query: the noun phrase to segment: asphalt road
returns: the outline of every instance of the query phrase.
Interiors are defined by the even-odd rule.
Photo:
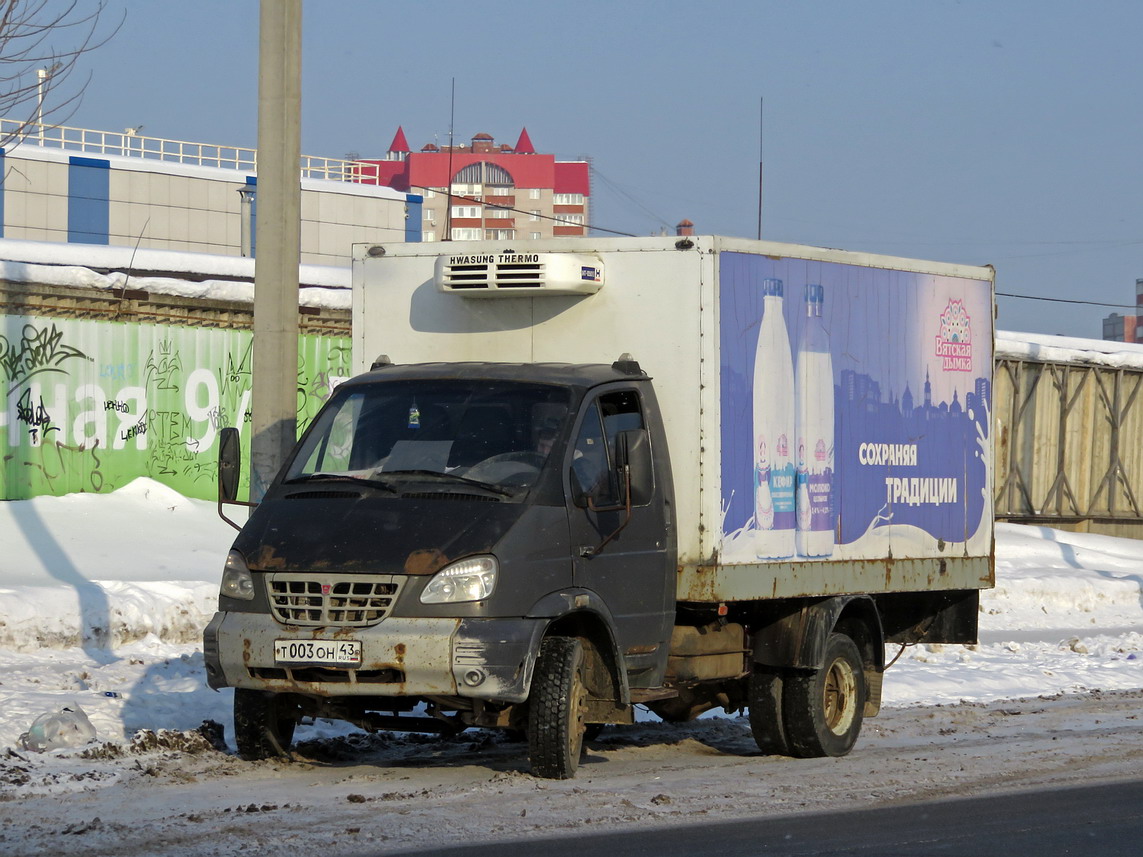
[[[1143,779],[1081,787],[1045,789],[977,798],[952,799],[835,813],[822,813],[610,834],[578,835],[544,840],[532,839],[506,843],[401,852],[408,855],[450,857],[587,857],[594,854],[609,857],[669,857],[775,855],[782,857],[826,857],[831,854],[861,857],[928,857],[935,854],[962,857],[1056,857],[1061,854],[1094,857],[1139,857],[1143,852]],[[362,852],[363,857],[379,852]]]

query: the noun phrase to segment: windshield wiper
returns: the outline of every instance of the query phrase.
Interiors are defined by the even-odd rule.
[[[397,493],[397,489],[384,480],[346,474],[319,473],[306,474],[286,480],[284,484],[295,484],[312,481],[345,481],[383,489],[391,493]]]
[[[398,476],[409,476],[415,478],[433,478],[462,483],[483,489],[505,497],[512,497],[516,493],[498,485],[469,478],[457,474],[423,469],[390,471],[380,475],[393,477]]]

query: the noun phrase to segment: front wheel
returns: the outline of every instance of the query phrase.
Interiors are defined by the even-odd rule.
[[[583,680],[584,662],[582,645],[577,638],[551,636],[542,642],[534,673],[528,709],[528,728],[529,758],[533,774],[540,777],[554,779],[568,779],[575,775],[583,748],[587,691]]]
[[[279,757],[288,757],[288,751],[300,714],[298,706],[286,695],[241,688],[235,688],[233,706],[235,738],[239,756],[244,760],[251,761]]]
[[[783,721],[791,753],[800,757],[841,756],[847,754],[854,744],[861,729],[866,697],[866,688],[862,660],[858,648],[849,636],[833,632],[828,639],[822,668],[816,670],[790,671],[785,678],[782,696]]]

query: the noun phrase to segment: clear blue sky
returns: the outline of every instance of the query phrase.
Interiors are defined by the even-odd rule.
[[[365,2],[304,0],[302,149],[306,154],[380,156],[401,124],[413,148],[448,135],[451,80],[456,79],[455,134],[462,141],[481,131],[511,144],[525,125],[538,150],[592,161],[595,225],[645,235],[689,217],[702,233],[756,236],[760,98],[764,100],[765,201],[762,235],[769,239],[996,266],[998,292],[1132,305],[1135,279],[1143,275],[1143,3],[1045,0],[862,0],[858,2],[516,2]],[[65,124],[114,131],[141,124],[146,135],[251,146],[256,144],[258,3],[253,0],[110,0],[109,19],[126,11],[126,23],[110,43],[81,60],[92,77],[83,100]],[[1098,338],[1109,308],[998,298],[1000,328]]]

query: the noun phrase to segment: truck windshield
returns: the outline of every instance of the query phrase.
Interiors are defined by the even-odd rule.
[[[570,393],[565,387],[515,382],[479,380],[434,380],[430,381],[397,381],[339,388],[319,416],[286,474],[286,481],[349,478],[371,480],[392,487],[396,483],[419,479],[452,487],[477,484],[501,494],[514,494],[534,484],[568,412]]]

